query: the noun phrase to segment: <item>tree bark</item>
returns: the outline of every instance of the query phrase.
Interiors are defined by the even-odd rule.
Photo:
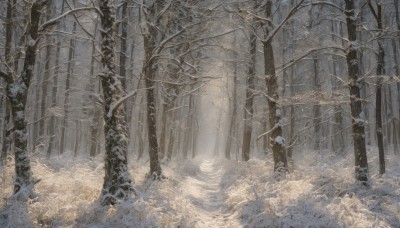
[[[8,99],[6,95],[6,89],[4,89],[2,98],[0,104],[2,108],[2,114],[3,112],[2,121],[2,126],[0,126],[3,130],[2,135],[2,146],[0,159],[1,165],[5,165],[7,155],[8,155],[9,146],[11,141],[11,131],[7,129],[11,120],[10,117],[10,107]],[[10,56],[12,44],[12,34],[13,26],[14,8],[17,0],[7,0],[6,24],[6,34],[4,54],[5,60],[7,64],[11,69],[12,61],[11,56]],[[6,74],[10,75],[13,73],[9,69]]]
[[[350,104],[352,120],[352,132],[355,161],[355,176],[357,180],[363,182],[364,186],[368,180],[368,164],[365,141],[365,133],[364,126],[365,122],[364,115],[362,111],[362,106],[360,94],[360,89],[363,84],[359,77],[359,65],[357,57],[359,45],[356,38],[356,20],[354,0],[345,0],[345,11],[347,26],[349,45],[346,53],[346,57],[348,68],[348,72],[350,81],[349,85],[350,95]]]
[[[28,90],[33,74],[36,57],[36,53],[40,37],[38,32],[40,19],[42,10],[48,1],[44,0],[35,0],[31,7],[30,20],[28,24],[26,32],[27,40],[25,48],[25,58],[22,72],[19,78],[14,80],[11,78],[7,78],[7,95],[11,105],[11,109],[13,117],[13,122],[14,126],[13,133],[15,145],[15,169],[16,173],[14,185],[14,194],[16,194],[22,189],[27,189],[31,197],[33,193],[32,189],[35,182],[32,176],[30,161],[27,144],[27,123],[25,119],[25,112]]]
[[[263,41],[264,56],[265,78],[266,82],[268,103],[269,111],[269,123],[271,128],[270,133],[270,144],[272,149],[274,161],[274,172],[284,173],[288,171],[287,158],[285,144],[285,140],[283,137],[282,124],[283,122],[282,117],[283,115],[282,110],[278,103],[279,98],[278,89],[279,86],[275,70],[274,54],[272,44],[271,42],[267,42]],[[272,18],[271,10],[272,6],[272,1],[268,0],[266,6],[266,14],[267,18]],[[268,28],[266,28],[266,35],[268,36],[269,32]]]
[[[157,125],[156,120],[157,116],[156,111],[156,104],[155,95],[156,91],[155,86],[155,76],[157,69],[157,58],[155,54],[157,30],[151,23],[147,23],[147,32],[143,35],[144,41],[144,45],[145,57],[146,61],[143,70],[146,89],[147,107],[147,116],[148,138],[149,149],[150,167],[150,174],[153,179],[158,179],[162,177],[162,170],[160,165],[159,156],[159,149],[157,135]],[[156,13],[157,8],[160,3],[156,0],[148,9],[148,14],[146,18],[149,22],[154,19],[152,18]]]
[[[123,104],[115,108],[113,107],[114,103],[122,98],[124,94],[121,83],[116,73],[115,56],[115,11],[113,1],[107,0],[99,0],[100,9],[102,13],[100,17],[102,26],[101,35],[102,71],[99,75],[103,91],[104,101],[104,118],[105,122],[104,126],[105,142],[105,174],[102,192],[102,204],[104,205],[117,203],[120,200],[126,200],[132,190],[131,183],[131,179],[127,165],[127,130],[125,125],[125,121]]]

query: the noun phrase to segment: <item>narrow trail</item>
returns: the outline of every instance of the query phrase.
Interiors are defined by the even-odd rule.
[[[200,172],[193,176],[188,176],[186,179],[185,188],[186,195],[190,204],[191,210],[189,213],[194,213],[190,216],[196,219],[196,227],[239,227],[241,226],[238,220],[233,215],[231,210],[226,203],[227,197],[225,190],[222,184],[221,185],[224,172],[213,160],[204,160],[200,165]]]

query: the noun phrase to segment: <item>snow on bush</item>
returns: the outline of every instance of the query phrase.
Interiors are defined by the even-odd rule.
[[[154,182],[146,178],[148,171],[148,162],[141,161],[129,167],[134,180],[135,195],[129,201],[113,206],[102,207],[98,202],[104,174],[103,165],[100,161],[76,160],[60,157],[53,158],[49,161],[39,159],[34,161],[32,165],[34,176],[41,179],[35,188],[38,197],[24,204],[11,198],[13,167],[12,161],[2,171],[0,211],[0,227],[160,227],[400,227],[400,169],[398,157],[390,154],[387,158],[387,173],[381,177],[378,176],[378,163],[376,149],[369,149],[370,169],[371,180],[369,189],[354,181],[353,159],[351,154],[344,158],[322,157],[316,162],[314,152],[300,153],[296,154],[293,170],[285,179],[279,181],[272,175],[273,165],[271,155],[265,160],[252,159],[247,162],[196,159],[188,160],[177,160],[163,166],[164,172],[168,179]]]

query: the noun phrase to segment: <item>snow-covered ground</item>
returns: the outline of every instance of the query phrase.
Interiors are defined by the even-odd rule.
[[[158,182],[153,182],[146,179],[148,168],[145,161],[131,165],[130,169],[135,181],[134,185],[138,196],[133,196],[131,201],[112,207],[101,207],[97,202],[103,180],[103,165],[98,161],[76,161],[63,157],[54,158],[50,161],[40,160],[33,160],[33,171],[35,176],[43,180],[35,187],[39,197],[25,204],[4,198],[10,196],[13,170],[12,161],[1,174],[0,195],[0,227],[144,227],[321,227],[400,227],[400,157],[392,155],[387,156],[387,173],[382,177],[377,176],[377,153],[370,149],[369,154],[371,177],[370,188],[366,188],[354,182],[353,171],[353,160],[351,155],[344,158],[327,157],[322,158],[312,153],[298,154],[293,171],[281,180],[272,175],[272,162],[270,158],[263,160],[254,159],[247,162],[230,161],[206,158],[200,158],[185,161],[179,160],[163,166],[164,172],[168,178]]]

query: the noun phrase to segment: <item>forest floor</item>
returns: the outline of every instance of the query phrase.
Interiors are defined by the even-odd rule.
[[[0,194],[0,227],[119,227],[283,227],[400,227],[400,157],[392,154],[387,155],[387,173],[381,177],[377,174],[377,151],[369,148],[370,186],[367,188],[354,181],[353,159],[351,154],[341,157],[326,155],[322,157],[311,152],[297,154],[292,171],[284,179],[272,175],[272,160],[269,156],[263,159],[252,159],[247,162],[228,161],[224,159],[199,158],[187,160],[178,160],[162,166],[167,179],[155,182],[147,180],[148,162],[144,160],[130,166],[136,192],[130,201],[115,206],[101,207],[98,202],[104,173],[100,157],[96,160],[74,159],[67,157],[55,157],[49,160],[39,159],[31,161],[34,175],[42,180],[36,186],[37,198],[26,203],[21,203],[10,198],[13,169],[12,161],[1,171]]]

